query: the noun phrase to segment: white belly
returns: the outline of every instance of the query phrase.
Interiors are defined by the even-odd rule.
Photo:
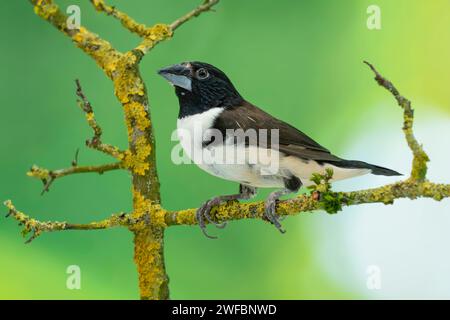
[[[268,187],[279,188],[284,187],[284,179],[294,175],[300,179],[304,186],[312,185],[310,178],[313,173],[324,173],[327,168],[333,168],[333,181],[357,176],[371,172],[367,169],[354,169],[340,168],[329,164],[321,165],[312,160],[306,161],[292,156],[288,156],[275,150],[264,149],[254,146],[236,145],[230,140],[222,144],[212,144],[206,147],[202,146],[204,141],[209,141],[211,134],[208,129],[213,125],[214,119],[223,111],[219,108],[214,108],[203,113],[179,119],[177,125],[177,131],[181,146],[188,157],[202,169],[211,174],[221,178],[256,187]]]

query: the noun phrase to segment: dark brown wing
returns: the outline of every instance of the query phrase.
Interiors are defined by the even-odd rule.
[[[224,137],[227,129],[241,129],[245,131],[249,129],[253,129],[258,130],[267,128],[270,142],[270,129],[279,129],[279,150],[287,155],[291,155],[306,159],[311,159],[321,161],[340,161],[341,159],[331,154],[329,150],[319,144],[299,130],[283,121],[275,118],[269,114],[255,106],[245,101],[243,105],[225,109],[216,119],[213,127],[221,131]]]

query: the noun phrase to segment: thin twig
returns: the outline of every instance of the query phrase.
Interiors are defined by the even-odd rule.
[[[76,149],[78,150],[76,150],[74,158],[71,163],[73,167],[78,166],[78,160],[79,152],[79,148]]]
[[[92,106],[83,91],[79,80],[77,79],[75,80],[76,86],[76,94],[79,98],[79,105],[85,114],[88,125],[93,129],[94,135],[90,140],[86,140],[86,145],[91,148],[95,149],[111,156],[117,159],[122,160],[125,153],[115,146],[108,144],[103,143],[101,139],[102,135],[102,130],[95,117]]]
[[[131,32],[136,34],[142,37],[146,37],[148,34],[148,28],[145,24],[139,23],[125,13],[117,9],[116,7],[107,5],[104,0],[90,0],[96,10],[106,13],[106,14],[115,18],[120,21],[123,26]]]
[[[45,232],[49,232],[69,230],[94,230],[105,229],[120,226],[128,226],[136,224],[138,222],[130,214],[122,213],[110,215],[110,218],[95,222],[84,224],[75,224],[64,222],[60,222],[56,221],[52,222],[49,221],[45,222],[34,219],[22,212],[17,210],[10,200],[8,200],[3,203],[8,209],[8,213],[7,217],[11,217],[18,221],[23,227],[22,234],[24,237],[31,232],[31,237],[24,243],[29,243],[40,235]]]
[[[216,5],[220,0],[206,0],[199,6],[176,20],[169,25],[163,24],[157,24],[151,27],[147,27],[145,31],[145,35],[143,41],[132,51],[137,51],[141,53],[138,57],[138,61],[147,53],[159,43],[164,40],[172,37],[174,31],[179,27],[188,21],[204,12],[210,11],[214,5]]]
[[[404,120],[403,131],[408,145],[412,152],[414,157],[412,166],[411,179],[419,181],[423,181],[426,177],[427,169],[427,163],[430,159],[422,147],[416,139],[413,133],[413,129],[414,111],[411,106],[411,102],[400,94],[394,85],[377,71],[373,65],[366,61],[365,62],[375,74],[375,79],[379,85],[383,87],[393,95],[399,105],[404,111]]]
[[[102,174],[105,172],[115,170],[122,168],[122,162],[118,162],[114,163],[106,164],[95,166],[74,166],[67,168],[54,170],[50,170],[34,165],[27,173],[28,176],[40,179],[44,183],[44,187],[41,194],[48,192],[50,187],[55,180],[62,177],[74,174],[85,173],[97,173]]]
[[[199,6],[183,16],[176,20],[170,24],[170,28],[173,32],[174,31],[183,24],[190,20],[191,19],[198,16],[202,13],[211,10],[211,8],[219,2],[219,0],[206,0],[200,5]]]

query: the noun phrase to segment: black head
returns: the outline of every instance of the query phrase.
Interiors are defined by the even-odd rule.
[[[243,99],[226,75],[220,70],[210,64],[199,62],[187,62],[163,68],[157,72],[175,86],[175,91],[179,99],[180,105],[180,111],[179,118],[203,112],[215,107],[231,107],[236,106],[242,103]]]

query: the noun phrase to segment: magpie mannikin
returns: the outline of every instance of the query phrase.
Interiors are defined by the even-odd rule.
[[[226,223],[218,223],[212,220],[210,214],[211,208],[229,200],[249,199],[255,195],[257,188],[278,188],[279,190],[272,192],[265,201],[265,218],[275,225],[279,231],[284,232],[275,211],[276,202],[281,196],[297,192],[301,187],[313,184],[310,179],[313,173],[324,174],[327,168],[333,169],[333,181],[354,177],[369,173],[388,176],[400,175],[399,173],[389,169],[359,161],[341,159],[300,131],[287,123],[272,116],[245,100],[239,93],[226,75],[220,70],[210,64],[198,62],[186,62],[161,69],[158,73],[174,85],[180,106],[177,124],[177,130],[181,145],[188,156],[202,169],[213,175],[240,183],[240,189],[238,194],[215,197],[205,202],[198,210],[196,216],[203,233],[207,236],[213,238],[206,233],[205,219],[219,227],[224,227]],[[222,155],[236,150],[245,156],[243,161],[231,161],[221,162],[211,158],[215,155]],[[258,133],[265,132],[265,139],[258,135],[256,139],[242,139],[235,132],[248,132],[253,131]],[[248,161],[251,152],[258,154],[256,161]],[[272,141],[275,135],[278,141]],[[277,164],[274,171],[273,163]]]

